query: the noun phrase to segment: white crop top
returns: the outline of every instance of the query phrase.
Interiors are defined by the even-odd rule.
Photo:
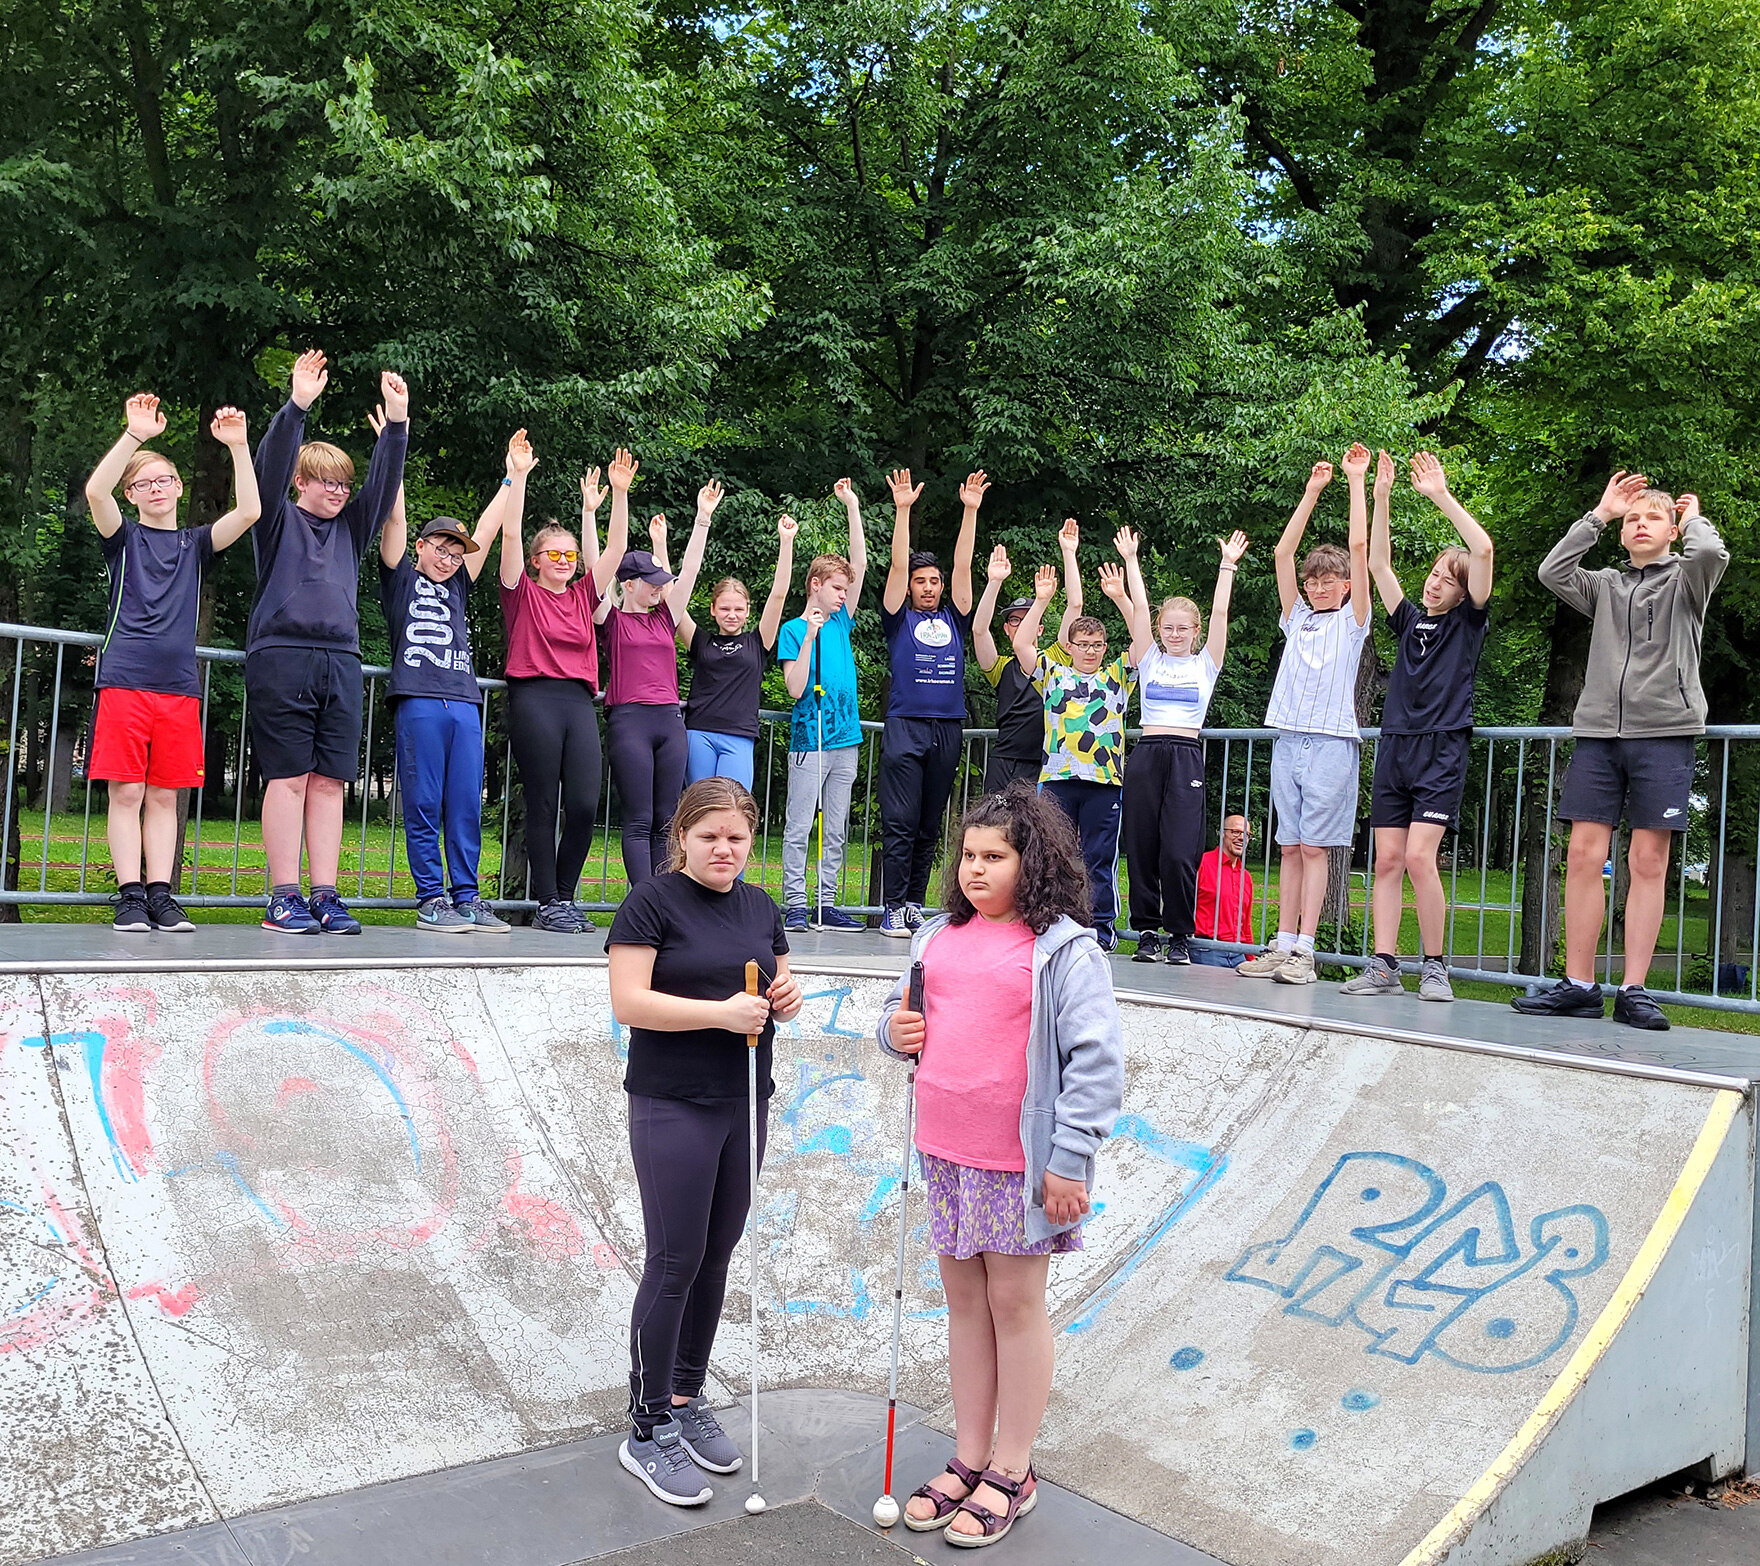
[[[1178,658],[1154,646],[1137,665],[1142,725],[1146,727],[1201,729],[1220,671],[1206,651]]]

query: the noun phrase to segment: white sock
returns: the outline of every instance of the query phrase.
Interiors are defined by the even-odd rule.
[[[1312,956],[1315,951],[1315,936],[1303,934],[1297,936],[1294,943],[1294,951]]]
[[[1277,932],[1275,941],[1276,949],[1282,952],[1287,952],[1295,948],[1297,941],[1297,936],[1292,932],[1281,930]]]
[[[1592,980],[1583,980],[1567,975],[1567,983],[1586,990],[1596,988],[1596,981]]]

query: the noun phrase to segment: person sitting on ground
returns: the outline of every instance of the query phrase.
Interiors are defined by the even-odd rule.
[[[1242,946],[1251,943],[1254,881],[1244,857],[1250,842],[1251,826],[1243,815],[1235,814],[1224,819],[1220,845],[1207,851],[1199,862],[1196,887],[1195,933],[1201,938]],[[1192,961],[1202,965],[1234,967],[1240,959],[1238,953],[1211,947],[1192,947]]]
[[[1663,916],[1672,833],[1687,831],[1697,739],[1706,729],[1707,704],[1700,678],[1701,642],[1709,600],[1729,563],[1729,552],[1692,493],[1674,499],[1638,473],[1615,472],[1595,509],[1572,526],[1539,568],[1539,580],[1568,605],[1594,620],[1584,683],[1573,717],[1574,747],[1558,810],[1571,824],[1565,884],[1565,979],[1539,995],[1515,997],[1515,1010],[1540,1016],[1604,1016],[1604,994],[1593,974],[1604,913],[1603,871],[1614,830],[1623,818],[1630,830],[1623,972],[1613,1009],[1615,1020],[1644,1030],[1667,1030],[1670,1021],[1644,987]],[[1609,524],[1619,518],[1626,562],[1592,571],[1580,564]]]
[[[215,552],[231,545],[257,520],[261,508],[243,412],[230,406],[216,410],[209,433],[228,448],[234,475],[235,506],[213,523],[179,529],[176,515],[184,484],[174,464],[144,443],[163,434],[167,422],[156,395],[138,392],[124,403],[125,430],[86,480],[85,493],[109,577],[109,612],[95,678],[97,703],[87,777],[108,782],[107,837],[119,891],[112,927],[128,933],[195,929],[173,895],[178,839],[178,790],[203,786],[202,688],[197,670],[196,635],[203,570]],[[119,485],[138,515],[124,517],[113,495]]]
[[[1455,824],[1465,787],[1473,720],[1474,679],[1488,624],[1494,549],[1489,533],[1449,493],[1442,464],[1429,452],[1417,452],[1410,464],[1411,484],[1446,516],[1464,541],[1437,554],[1423,588],[1421,610],[1406,599],[1391,561],[1391,500],[1394,460],[1383,450],[1378,460],[1368,564],[1397,641],[1376,753],[1371,808],[1375,863],[1372,909],[1375,954],[1366,970],[1340,987],[1345,995],[1403,994],[1397,955],[1405,876],[1410,876],[1420,932],[1422,962],[1419,995],[1442,1003],[1454,999],[1445,958],[1446,901],[1437,854],[1444,834]]]

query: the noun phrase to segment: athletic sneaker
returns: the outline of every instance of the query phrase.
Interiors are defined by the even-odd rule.
[[[1637,1028],[1650,1031],[1667,1031],[1672,1026],[1659,1006],[1642,985],[1617,990],[1612,1015],[1615,1021]]]
[[[1116,951],[1118,944],[1118,936],[1114,927],[1109,923],[1103,923],[1094,926],[1094,933],[1102,951],[1109,954]]]
[[[879,931],[882,936],[896,938],[910,938],[912,931],[906,919],[903,905],[896,907],[889,907],[883,913],[879,927]]]
[[[270,901],[262,923],[263,928],[281,933],[308,935],[320,933],[322,927],[311,911],[304,897],[297,892],[273,897]]]
[[[1192,961],[1187,937],[1180,935],[1166,935],[1163,942],[1163,955],[1161,960],[1170,965],[1190,965]]]
[[[147,906],[156,930],[171,932],[193,932],[196,927],[167,888],[148,895]]]
[[[816,911],[816,922],[824,929],[848,931],[861,931],[866,929],[865,920],[849,915],[833,905],[820,905]]]
[[[1251,978],[1274,978],[1288,959],[1294,955],[1293,949],[1285,950],[1272,945],[1252,958],[1245,959],[1236,965],[1235,970],[1238,975]]]
[[[143,889],[138,890],[132,885],[122,888],[118,893],[113,920],[113,929],[127,933],[143,933],[151,931],[155,926]]]
[[[475,927],[474,920],[454,907],[444,895],[437,894],[422,901],[418,906],[416,920],[419,928],[437,933],[465,933]]]
[[[1272,976],[1275,982],[1300,985],[1317,982],[1316,960],[1313,952],[1296,949],[1289,952],[1282,964]]]
[[[675,1420],[655,1425],[651,1440],[641,1440],[632,1432],[619,1447],[620,1464],[640,1479],[657,1498],[675,1506],[698,1506],[711,1499],[713,1492],[693,1462],[683,1442],[681,1428]]]
[[[1340,986],[1340,995],[1353,996],[1399,995],[1405,993],[1403,982],[1398,969],[1389,969],[1379,960],[1371,959],[1369,967]]]
[[[785,912],[785,931],[799,933],[808,931],[811,926],[808,909],[804,906],[789,906]]]
[[[1156,963],[1164,960],[1163,955],[1164,949],[1161,934],[1156,931],[1145,931],[1139,937],[1136,951],[1131,958],[1132,962],[1145,963]]]
[[[698,1396],[685,1405],[673,1407],[672,1414],[680,1429],[683,1445],[697,1466],[716,1473],[727,1474],[739,1471],[743,1464],[742,1454],[720,1426],[715,1415],[702,1397]]]
[[[478,929],[492,933],[506,933],[512,927],[497,915],[489,904],[479,896],[471,896],[455,903],[456,910]]]
[[[1426,959],[1422,966],[1419,990],[1419,997],[1425,1001],[1452,1002],[1455,998],[1445,962],[1437,959]]]
[[[585,925],[572,903],[558,899],[553,899],[541,904],[533,919],[533,927],[551,933],[575,935],[584,933]]]
[[[1604,1018],[1604,993],[1599,984],[1585,988],[1566,979],[1536,995],[1523,995],[1512,998],[1512,1008],[1526,1015]]]
[[[907,924],[912,931],[922,928],[928,916],[923,906],[914,902],[906,902],[905,907],[905,918]]]
[[[326,891],[313,897],[309,905],[310,914],[317,922],[323,933],[335,935],[359,935],[363,926],[353,916],[338,894],[333,891]]]

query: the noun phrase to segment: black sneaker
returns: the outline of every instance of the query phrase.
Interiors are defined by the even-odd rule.
[[[1109,923],[1094,925],[1094,934],[1103,952],[1110,954],[1116,951],[1118,944],[1118,938],[1115,928]]]
[[[151,931],[154,927],[152,915],[142,887],[137,883],[122,887],[118,893],[113,920],[113,929],[120,932],[133,933],[143,933]]]
[[[1616,991],[1612,1015],[1614,1020],[1639,1029],[1651,1031],[1667,1031],[1672,1026],[1660,1007],[1643,986],[1632,986]]]
[[[1140,963],[1154,963],[1162,961],[1164,950],[1160,933],[1156,931],[1145,931],[1140,935],[1136,951],[1130,960]]]
[[[154,927],[160,931],[177,932],[192,932],[196,927],[167,889],[148,896],[147,905]]]
[[[1586,988],[1565,980],[1536,995],[1514,997],[1511,1002],[1512,1008],[1524,1014],[1538,1016],[1600,1018],[1605,1016],[1604,993],[1599,984]]]
[[[585,925],[571,902],[555,899],[542,904],[533,918],[532,928],[554,933],[578,935],[584,933]]]
[[[1180,935],[1166,935],[1164,942],[1164,951],[1162,959],[1165,963],[1172,965],[1190,965],[1191,959],[1187,938]]]

